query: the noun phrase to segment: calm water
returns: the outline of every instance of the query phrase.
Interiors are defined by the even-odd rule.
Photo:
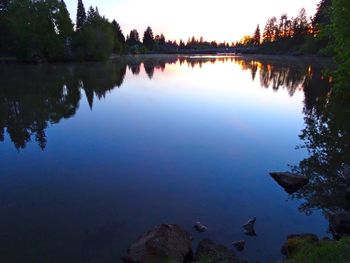
[[[319,62],[281,59],[226,57],[171,57],[160,56],[128,58],[118,62],[45,65],[0,65],[0,262],[120,262],[129,244],[148,229],[162,222],[176,223],[193,233],[196,242],[205,236],[230,247],[233,240],[246,239],[246,250],[239,254],[254,262],[274,262],[282,258],[280,248],[287,235],[292,233],[311,232],[322,236],[327,235],[328,223],[320,210],[314,209],[312,214],[302,211],[305,195],[293,199],[269,177],[268,172],[290,170],[289,165],[297,165],[311,154],[305,148],[297,148],[305,142],[299,136],[307,126],[308,109],[329,91],[328,80],[321,75],[322,66]],[[257,217],[256,229],[258,237],[245,237],[240,226],[253,216]],[[191,227],[195,221],[202,221],[209,229],[206,233],[196,234]]]

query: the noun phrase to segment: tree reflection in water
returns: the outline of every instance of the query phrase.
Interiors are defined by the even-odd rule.
[[[257,70],[259,69],[261,85],[267,88],[272,86],[272,89],[277,90],[282,87],[287,88],[291,97],[297,88],[302,88],[305,96],[303,110],[305,126],[302,130],[300,136],[303,144],[297,147],[304,148],[308,151],[308,157],[300,161],[298,165],[292,166],[292,171],[301,174],[308,176],[310,183],[292,195],[292,198],[303,200],[299,210],[307,215],[311,214],[314,210],[321,210],[327,219],[338,213],[350,213],[349,187],[349,183],[344,171],[350,164],[350,106],[347,100],[331,93],[330,84],[331,80],[322,75],[322,71],[305,65],[294,68],[281,64],[277,66],[270,62],[268,64],[260,61],[241,59],[239,62],[243,69],[247,69],[251,70],[253,80],[256,76]]]
[[[323,65],[313,66],[298,59],[291,60],[251,57],[185,57],[169,56],[141,57],[127,57],[117,62],[77,64],[64,64],[35,66],[31,65],[6,65],[6,70],[0,70],[0,77],[2,84],[0,90],[0,141],[4,141],[5,131],[17,149],[23,149],[31,139],[35,139],[41,149],[45,148],[47,141],[45,130],[49,125],[57,123],[64,119],[71,118],[77,111],[81,97],[81,92],[85,93],[89,106],[93,108],[94,98],[100,99],[106,96],[107,92],[122,85],[127,68],[134,74],[139,74],[142,65],[150,80],[156,69],[163,71],[167,65],[176,63],[193,68],[208,63],[232,62],[238,64],[242,70],[250,70],[253,81],[258,80],[263,88],[270,88],[276,91],[280,89],[286,89],[291,97],[298,90],[302,90],[305,96],[303,109],[305,126],[300,135],[303,144],[299,146],[307,149],[309,156],[291,169],[295,172],[306,175],[310,178],[310,183],[291,196],[305,201],[299,208],[303,213],[310,214],[315,209],[321,209],[327,217],[330,213],[350,210],[349,200],[346,199],[346,184],[343,172],[344,167],[350,164],[350,108],[349,104],[330,95],[330,80],[322,75]]]

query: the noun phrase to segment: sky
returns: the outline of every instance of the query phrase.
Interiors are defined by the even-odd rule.
[[[279,17],[282,13],[286,13],[290,16],[296,16],[301,8],[305,8],[308,16],[315,15],[317,3],[321,0],[219,0],[213,1],[199,0],[99,0],[83,0],[86,11],[89,6],[98,6],[100,14],[112,21],[114,19],[119,23],[125,36],[133,29],[137,29],[141,36],[148,25],[152,28],[155,35],[163,33],[167,39],[178,40],[182,39],[186,41],[189,37],[194,36],[198,39],[201,35],[207,40],[226,41],[230,43],[239,40],[245,35],[252,35],[258,23],[263,30],[267,18],[274,16]],[[77,0],[65,0],[73,22],[75,22],[77,4]]]

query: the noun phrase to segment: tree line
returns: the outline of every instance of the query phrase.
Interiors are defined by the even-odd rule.
[[[275,53],[304,54],[316,54],[331,55],[331,52],[325,50],[328,44],[328,42],[320,33],[323,28],[331,23],[329,11],[330,4],[330,0],[322,0],[318,5],[316,14],[312,17],[308,17],[304,8],[303,7],[295,17],[290,17],[285,13],[280,16],[279,19],[275,16],[268,19],[262,31],[259,24],[253,34],[244,36],[240,41],[236,43],[236,46],[251,47],[259,48],[259,53]]]
[[[100,14],[97,7],[89,7],[86,11],[82,0],[78,0],[75,26],[71,19],[64,0],[2,0],[0,4],[0,33],[2,37],[0,44],[0,56],[14,56],[23,61],[53,61],[82,60],[104,60],[110,57],[112,53],[119,54],[131,53],[133,54],[150,52],[157,53],[175,53],[182,49],[197,49],[225,47],[230,46],[226,43],[220,43],[204,41],[202,37],[198,41],[194,36],[185,43],[181,40],[180,42],[166,40],[163,34],[155,35],[150,26],[145,30],[142,38],[136,29],[131,30],[129,34],[125,36],[116,20],[110,21]]]

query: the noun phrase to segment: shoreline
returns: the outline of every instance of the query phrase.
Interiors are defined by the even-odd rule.
[[[187,57],[191,56],[196,57],[203,57],[207,56],[216,57],[237,57],[255,59],[268,59],[281,60],[285,59],[292,60],[318,60],[327,61],[333,63],[332,57],[328,57],[315,55],[301,55],[279,54],[273,54],[251,53],[216,53],[214,54],[209,52],[207,53],[203,52],[199,53],[193,52],[195,53],[163,53],[141,54],[130,54],[120,55],[112,54],[109,59],[105,60],[89,61],[91,60],[83,61],[68,60],[66,61],[47,61],[43,62],[27,61],[21,61],[14,57],[0,57],[0,64],[54,64],[77,63],[89,63],[100,62],[115,61],[119,59],[132,58],[139,58],[146,57],[144,58],[156,57]]]

